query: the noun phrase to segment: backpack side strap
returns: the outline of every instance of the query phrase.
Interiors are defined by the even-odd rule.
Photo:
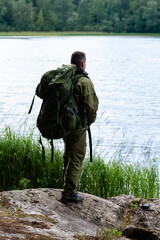
[[[53,163],[54,157],[54,147],[53,140],[52,138],[50,142],[51,148],[51,163]],[[43,161],[45,161],[45,150],[42,140],[41,136],[40,135],[39,143],[40,143],[42,147],[42,151]]]
[[[92,162],[92,141],[91,132],[90,125],[87,130],[88,130],[89,143],[90,149],[90,162]]]
[[[28,114],[30,114],[32,110],[35,98],[36,94],[33,96],[33,97],[30,108],[29,109]]]
[[[40,135],[39,143],[41,144],[42,148],[42,153],[43,159],[45,162],[45,150],[44,145],[43,145],[41,136]]]
[[[51,148],[51,163],[53,163],[54,155],[54,147],[53,140],[52,138],[50,142]]]

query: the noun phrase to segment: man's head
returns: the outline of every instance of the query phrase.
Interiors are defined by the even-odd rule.
[[[86,56],[84,52],[81,52],[77,51],[73,53],[71,57],[71,64],[75,64],[77,67],[83,69],[81,70],[85,70],[86,66]]]

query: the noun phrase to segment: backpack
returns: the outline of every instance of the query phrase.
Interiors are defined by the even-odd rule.
[[[44,100],[43,101],[37,120],[37,126],[43,137],[50,139],[59,139],[64,137],[70,133],[73,130],[77,128],[81,128],[80,118],[78,108],[74,98],[73,92],[76,82],[75,73],[76,67],[72,65],[62,65],[62,67],[48,72],[43,75],[41,81],[38,85],[36,89],[36,95]]]
[[[80,116],[76,102],[73,94],[75,86],[78,80],[75,74],[76,69],[77,69],[75,65],[61,65],[63,66],[45,73],[42,77],[41,80],[36,89],[35,94],[36,95],[43,100],[37,119],[37,126],[39,130],[43,137],[51,140],[52,154],[52,158],[51,163],[53,160],[53,139],[59,139],[64,137],[69,134],[72,130],[77,129],[82,129]],[[34,101],[35,96],[34,96],[30,109],[28,113],[29,115],[31,112]],[[42,146],[43,154],[44,158],[44,148],[40,137],[40,143]]]

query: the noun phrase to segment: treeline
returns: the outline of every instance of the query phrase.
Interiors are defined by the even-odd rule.
[[[113,32],[117,33],[122,32],[131,33],[129,32],[138,33],[160,33],[160,0],[0,0],[0,31],[92,31]]]

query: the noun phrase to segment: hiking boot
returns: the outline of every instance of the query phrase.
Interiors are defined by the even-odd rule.
[[[75,191],[73,191],[68,197],[66,196],[62,193],[62,198],[61,196],[60,201],[63,203],[72,202],[79,203],[77,202],[82,202],[84,199],[84,197],[80,195],[77,195],[79,194]]]

